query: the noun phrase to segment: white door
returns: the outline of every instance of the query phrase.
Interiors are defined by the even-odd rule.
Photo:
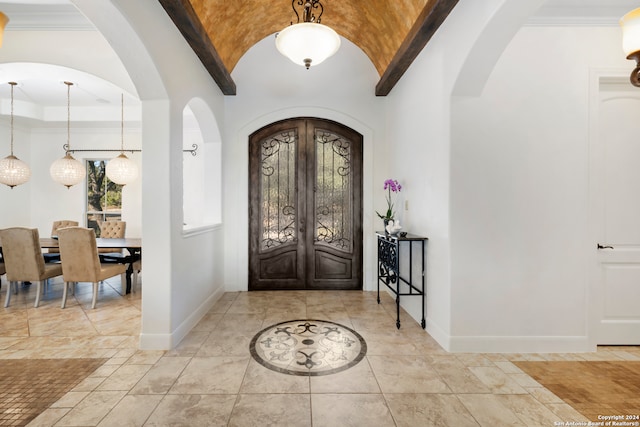
[[[592,343],[600,345],[640,345],[640,89],[632,87],[625,78],[622,82],[615,79],[600,79],[595,117],[596,123],[592,140],[590,177],[592,204],[593,247],[596,263],[594,273],[591,299],[593,319]]]

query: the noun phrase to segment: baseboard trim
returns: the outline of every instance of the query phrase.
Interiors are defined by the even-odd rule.
[[[212,294],[189,316],[170,334],[148,334],[140,333],[139,348],[142,350],[170,350],[176,347],[180,342],[206,314],[222,296],[226,290],[219,288]]]
[[[570,353],[590,352],[596,350],[591,347],[587,336],[477,336],[452,336],[447,340],[449,345],[445,347],[449,352],[456,353]]]

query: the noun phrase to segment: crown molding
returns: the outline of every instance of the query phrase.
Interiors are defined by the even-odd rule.
[[[615,18],[610,16],[603,17],[595,16],[550,16],[534,15],[527,19],[524,24],[526,26],[546,26],[569,27],[591,27],[595,26],[600,27],[615,27],[619,26],[619,18]]]
[[[9,17],[9,21],[6,27],[6,31],[95,31],[95,26],[71,4],[39,5],[19,4],[12,4],[0,3],[0,10]]]
[[[636,7],[637,2],[634,0],[547,0],[538,10],[534,15],[530,16],[524,25],[537,26],[563,26],[567,27],[576,26],[596,26],[600,27],[619,26],[620,18],[630,10]]]

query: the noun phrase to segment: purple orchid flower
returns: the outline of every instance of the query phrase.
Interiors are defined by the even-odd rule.
[[[387,210],[385,216],[376,211],[376,213],[380,218],[389,220],[394,218],[394,213],[393,211],[394,203],[392,199],[392,193],[398,193],[401,191],[402,187],[397,180],[392,179],[388,179],[384,181],[384,190],[387,190],[387,194],[386,198],[387,202]]]

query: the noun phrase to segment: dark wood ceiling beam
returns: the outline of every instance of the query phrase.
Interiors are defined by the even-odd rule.
[[[393,88],[447,17],[451,11],[458,2],[458,0],[435,0],[427,3],[402,44],[394,56],[377,85],[375,91],[376,96],[387,96]]]
[[[236,95],[236,86],[229,72],[226,68],[203,26],[188,0],[159,0],[159,1],[167,13],[207,70],[219,87],[224,95]]]

